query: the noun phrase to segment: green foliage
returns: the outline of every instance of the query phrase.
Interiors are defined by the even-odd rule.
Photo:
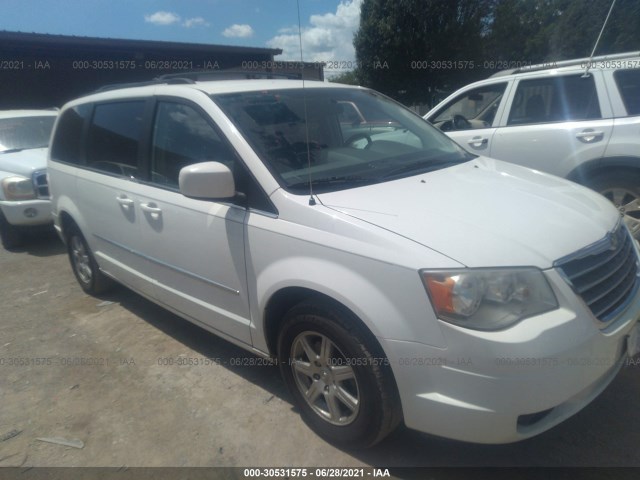
[[[496,3],[494,17],[485,47],[486,54],[505,61],[522,61],[535,63],[544,61],[588,57],[592,51],[610,7],[611,0],[501,0]],[[640,50],[640,3],[636,0],[617,0],[597,50],[596,55],[636,50]]]
[[[360,83],[370,86],[406,103],[419,102],[425,96],[425,92],[439,87],[447,79],[464,76],[465,69],[441,68],[420,68],[427,62],[470,61],[482,56],[482,32],[488,20],[487,14],[491,12],[492,0],[364,0],[362,5],[360,27],[354,38],[357,60],[360,67],[357,72]]]
[[[586,57],[590,55],[611,4],[611,0],[363,0],[360,27],[354,38],[354,44],[359,67],[355,72],[356,82],[379,90],[405,103],[432,103],[439,90],[451,91],[460,86],[490,75],[504,65],[533,64],[547,61]],[[595,55],[640,50],[640,0],[617,0],[606,29]]]
[[[328,79],[331,82],[352,85],[360,85],[359,81],[356,71],[347,71]]]

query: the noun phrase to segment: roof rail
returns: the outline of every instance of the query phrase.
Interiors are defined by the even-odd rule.
[[[108,84],[100,87],[91,93],[97,93],[127,88],[148,86],[164,84],[193,84],[198,81],[254,79],[301,79],[300,73],[283,74],[257,70],[253,71],[219,70],[199,70],[160,75],[151,80],[145,81],[124,83]]]
[[[584,65],[594,62],[612,60],[616,60],[635,57],[640,57],[640,51],[636,51],[632,52],[629,52],[592,57],[588,57],[577,59],[573,59],[555,62],[552,61],[540,64],[524,66],[517,68],[499,71],[490,76],[490,78],[505,76],[526,72],[546,70],[558,68],[586,64]]]
[[[165,74],[155,78],[158,80],[187,79],[193,81],[229,80],[252,79],[300,79],[300,73],[275,73],[265,70],[199,70],[195,71],[182,72],[170,74]]]
[[[196,82],[187,78],[180,78],[162,79],[159,77],[150,81],[146,81],[125,83],[108,84],[100,87],[92,93],[96,93],[109,91],[127,88],[148,86],[162,84],[192,84]]]

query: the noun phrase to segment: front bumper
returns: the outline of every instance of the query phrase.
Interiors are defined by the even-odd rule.
[[[640,290],[636,293],[624,312],[603,329],[565,283],[556,277],[554,283],[563,308],[525,320],[507,330],[495,332],[473,331],[442,322],[441,326],[448,348],[442,349],[420,343],[381,339],[394,373],[400,393],[405,421],[408,427],[439,436],[478,443],[509,443],[532,437],[558,424],[579,411],[599,395],[614,378],[628,357],[628,339],[640,316]]]
[[[52,213],[51,202],[47,199],[34,199],[36,200],[14,201],[8,201],[4,200],[0,201],[0,208],[9,224],[16,226],[30,226],[50,224],[53,221],[51,211]]]

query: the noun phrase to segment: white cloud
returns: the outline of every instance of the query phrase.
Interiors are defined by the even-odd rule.
[[[338,6],[335,13],[327,13],[323,15],[312,15],[309,20],[310,26],[302,28],[302,44],[304,60],[310,62],[343,62],[348,66],[355,62],[355,51],[353,47],[353,36],[359,26],[361,4],[363,0],[342,0]],[[279,30],[279,34],[266,42],[267,47],[283,49],[283,54],[276,58],[284,60],[300,60],[300,52],[298,27],[287,27]]]
[[[145,15],[145,22],[163,26],[168,25],[176,23],[180,21],[180,16],[174,13],[170,12],[163,11],[159,11],[149,15]]]
[[[234,24],[227,28],[221,34],[226,37],[237,38],[247,38],[252,36],[254,32],[252,27],[247,24]]]
[[[200,17],[193,17],[195,18],[190,18],[184,21],[183,26],[187,28],[202,26],[202,27],[206,27],[210,26],[209,22],[207,22],[204,18]]]

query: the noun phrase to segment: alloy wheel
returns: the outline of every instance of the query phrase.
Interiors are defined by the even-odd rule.
[[[316,332],[307,331],[298,335],[292,343],[290,359],[292,372],[297,387],[307,403],[315,413],[331,424],[343,426],[352,423],[357,416],[360,405],[360,391],[355,373],[349,361],[335,344],[326,336]]]
[[[632,234],[636,239],[640,239],[640,197],[632,191],[621,187],[612,187],[601,190],[600,193],[612,202],[619,211],[623,217],[625,222]]]
[[[75,271],[76,271],[80,280],[86,284],[90,284],[93,276],[89,255],[84,243],[80,237],[75,235],[70,239],[71,249],[71,255]]]

